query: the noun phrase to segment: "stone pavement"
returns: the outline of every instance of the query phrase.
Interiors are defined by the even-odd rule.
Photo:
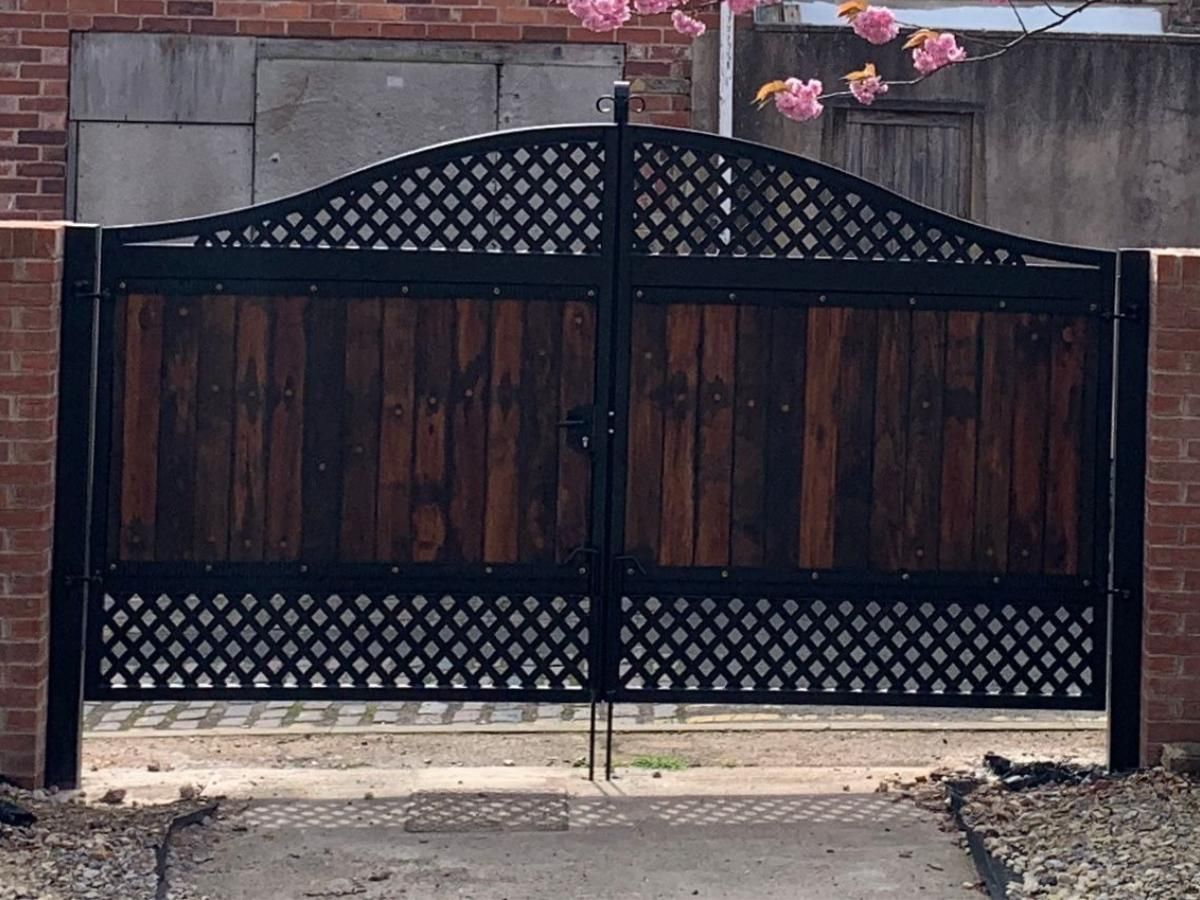
[[[461,702],[385,702],[283,701],[263,702],[233,701],[141,702],[86,703],[84,725],[86,733],[184,733],[213,729],[282,729],[299,733],[330,728],[420,727],[429,726],[495,730],[526,726],[576,728],[586,727],[590,708],[585,704],[553,704]],[[728,706],[669,704],[617,705],[614,710],[614,727],[740,724],[768,727],[791,723],[840,722],[870,725],[911,722],[970,725],[979,723],[1077,726],[1083,728],[1103,727],[1104,714],[1092,712],[840,706]]]

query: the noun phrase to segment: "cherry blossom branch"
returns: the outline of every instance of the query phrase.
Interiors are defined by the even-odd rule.
[[[1027,35],[1029,33],[1015,0],[1008,0],[1008,4],[1012,10],[1020,26],[1023,33]]]
[[[917,85],[941,71],[962,65],[980,63],[995,59],[1011,51],[1027,40],[1053,30],[1101,0],[1084,0],[1079,5],[1064,13],[1056,13],[1057,18],[1051,22],[1033,29],[1025,29],[1022,34],[1010,41],[1000,45],[992,52],[977,56],[970,56],[949,63],[934,70],[910,79],[881,80],[880,85],[885,88],[898,87],[909,87]],[[855,96],[852,90],[846,90],[821,94],[816,99],[820,101]]]

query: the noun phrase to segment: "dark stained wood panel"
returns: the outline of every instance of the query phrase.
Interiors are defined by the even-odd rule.
[[[768,307],[746,306],[738,307],[735,390],[733,466],[732,483],[731,564],[738,566],[759,566],[763,563],[765,542],[766,475],[765,458],[769,397],[771,311]]]
[[[194,497],[196,493],[196,430],[198,359],[199,350],[198,333],[199,305],[195,297],[169,297],[164,304],[161,412],[158,446],[156,558],[187,560],[193,558],[193,515],[179,515],[181,499]]]
[[[902,567],[904,558],[905,508],[905,473],[907,466],[910,360],[911,356],[912,314],[906,311],[879,311],[874,408],[872,480],[872,498],[870,520],[869,562],[872,568],[885,571],[895,571]]]
[[[1050,376],[1047,497],[1046,502],[1043,571],[1057,574],[1075,574],[1081,570],[1080,546],[1080,527],[1083,510],[1082,448],[1084,436],[1084,392],[1089,323],[1082,319],[1055,317],[1049,323]]]
[[[268,388],[268,437],[267,508],[265,557],[269,560],[293,560],[299,558],[301,548],[302,512],[305,496],[303,478],[304,407],[306,356],[305,316],[307,300],[303,297],[280,297],[273,301],[270,378]]]
[[[488,301],[460,300],[456,302],[456,322],[454,368],[451,391],[450,450],[450,489],[446,554],[447,559],[478,562],[483,560],[484,509],[486,484],[487,393],[489,385],[489,339],[491,324],[491,305]]]
[[[660,533],[663,465],[664,410],[666,387],[666,309],[661,306],[635,304],[632,323],[625,544],[626,552],[642,560],[658,559]]]
[[[938,566],[942,441],[942,413],[945,355],[945,312],[915,312],[912,318],[912,330],[906,463],[904,476],[905,501],[903,566],[914,569],[934,569]]]
[[[532,301],[526,304],[521,403],[518,470],[519,474],[519,559],[523,562],[551,563],[555,556],[555,519],[557,504],[557,477],[560,411],[557,404],[560,392],[559,375],[563,306],[560,302]]]
[[[417,314],[416,372],[415,393],[416,400],[413,473],[413,561],[432,562],[443,558],[447,533],[447,420],[454,352],[454,305],[451,300],[419,300]]]
[[[832,565],[839,568],[866,569],[869,564],[871,531],[871,501],[878,315],[875,311],[863,309],[846,309],[838,378],[838,419],[833,523],[834,522]]]
[[[947,333],[943,414],[943,441],[939,560],[942,568],[955,570],[970,569],[974,557],[977,438],[979,414],[979,361],[980,315],[966,312],[947,313]]]
[[[694,561],[696,565],[709,566],[728,565],[730,556],[730,541],[734,414],[737,307],[710,305],[703,310],[698,397],[698,455],[696,485],[696,532]]]
[[[666,356],[665,413],[663,430],[662,485],[658,563],[670,566],[687,566],[693,563],[695,551],[696,505],[696,451],[697,397],[702,314],[702,307],[690,304],[673,304],[668,307],[666,317]]]
[[[492,360],[490,398],[488,414],[486,513],[484,532],[484,555],[488,562],[515,562],[518,556],[519,491],[518,476],[518,453],[521,418],[520,401],[522,374],[524,304],[515,300],[502,300],[493,309],[491,350]]]
[[[779,568],[797,566],[800,560],[801,469],[808,464],[803,458],[805,427],[805,382],[808,315],[805,309],[778,307],[771,311],[769,404],[766,423],[765,460],[767,493],[764,559],[767,566]]]
[[[559,399],[560,414],[564,420],[576,410],[584,410],[594,416],[595,351],[596,331],[595,311],[593,305],[583,302],[569,302],[564,306],[561,342],[562,351]],[[590,531],[591,447],[583,448],[578,440],[563,432],[559,439],[557,490],[557,562],[565,562],[573,551],[588,544]]]
[[[376,558],[378,460],[381,390],[381,300],[377,298],[355,298],[347,301],[344,393],[343,410],[344,434],[340,548],[339,559],[346,561],[368,561]]]
[[[1008,533],[1012,454],[1014,398],[1014,345],[1016,320],[1013,316],[993,314],[984,316],[982,327],[980,379],[980,408],[987,413],[981,416],[978,434],[978,458],[976,470],[974,568],[980,571],[1007,571],[1009,552]]]
[[[343,407],[343,389],[345,374],[346,307],[343,301],[322,298],[309,303],[306,313],[305,329],[307,350],[305,375],[303,472],[304,500],[302,511],[302,557],[315,563],[337,560],[340,533]]]
[[[809,312],[806,358],[803,455],[804,463],[801,480],[799,558],[801,567],[826,568],[833,566],[838,434],[841,402],[839,382],[843,366],[842,352],[848,309],[814,309]]]
[[[1011,496],[1009,530],[1009,570],[1016,572],[1037,572],[1042,570],[1046,489],[1046,461],[1049,391],[1049,322],[1047,316],[1026,314],[1019,317],[1014,344],[1014,401]]]
[[[120,524],[119,554],[122,559],[136,560],[153,559],[155,555],[158,460],[157,447],[161,409],[160,390],[163,354],[163,296],[133,294],[126,299],[122,425]]]
[[[229,517],[233,450],[233,423],[237,300],[230,296],[212,295],[197,298],[199,325],[198,392],[196,418],[196,490],[194,502],[194,558],[204,560],[221,560],[227,557],[230,523]]]
[[[414,301],[398,298],[388,298],[383,301],[381,345],[381,390],[376,553],[381,560],[407,561],[412,559],[412,477],[413,433],[415,417],[414,380],[416,329],[416,306]]]
[[[234,449],[231,506],[232,526],[230,536],[229,559],[255,561],[263,559],[266,528],[267,447],[265,442],[266,394],[269,360],[270,310],[267,301],[256,299],[239,301],[235,355]]]

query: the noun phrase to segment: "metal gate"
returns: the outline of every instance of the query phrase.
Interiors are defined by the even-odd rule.
[[[617,86],[614,123],[511,131],[409,153],[293,197],[202,219],[124,228],[71,235],[63,353],[85,387],[64,388],[64,433],[92,444],[64,453],[59,502],[61,592],[86,595],[86,616],[63,616],[57,646],[86,645],[82,690],[87,698],[407,698],[593,701],[638,701],[845,703],[1104,708],[1110,599],[1109,522],[1116,258],[1114,254],[1022,239],[933,212],[845,173],[774,149],[694,132],[628,124],[628,89]]]

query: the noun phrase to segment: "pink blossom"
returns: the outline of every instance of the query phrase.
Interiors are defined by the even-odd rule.
[[[698,37],[704,34],[706,30],[706,25],[701,21],[679,10],[672,12],[671,22],[675,30],[681,34],[693,37]]]
[[[727,0],[730,10],[737,15],[752,11],[759,6],[772,1],[770,0]]]
[[[913,65],[921,75],[927,75],[947,65],[959,62],[966,58],[966,51],[958,45],[955,36],[951,33],[947,32],[928,39],[921,46],[913,49]]]
[[[888,86],[878,75],[863,79],[850,82],[849,88],[855,99],[860,103],[867,106],[871,105],[878,96],[888,92]]]
[[[814,79],[804,82],[796,78],[790,78],[785,81],[786,88],[774,94],[776,108],[783,115],[796,121],[804,121],[814,119],[821,115],[823,107],[818,98],[824,92],[821,81]]]
[[[640,15],[656,15],[664,13],[675,6],[679,5],[680,0],[634,0],[634,8]]]
[[[875,45],[883,45],[896,38],[899,33],[899,26],[892,11],[885,7],[876,7],[872,6],[854,16],[852,23],[853,31],[860,37]]]
[[[592,31],[603,32],[615,30],[628,21],[631,15],[627,0],[567,0],[568,10],[579,19],[584,26]]]

